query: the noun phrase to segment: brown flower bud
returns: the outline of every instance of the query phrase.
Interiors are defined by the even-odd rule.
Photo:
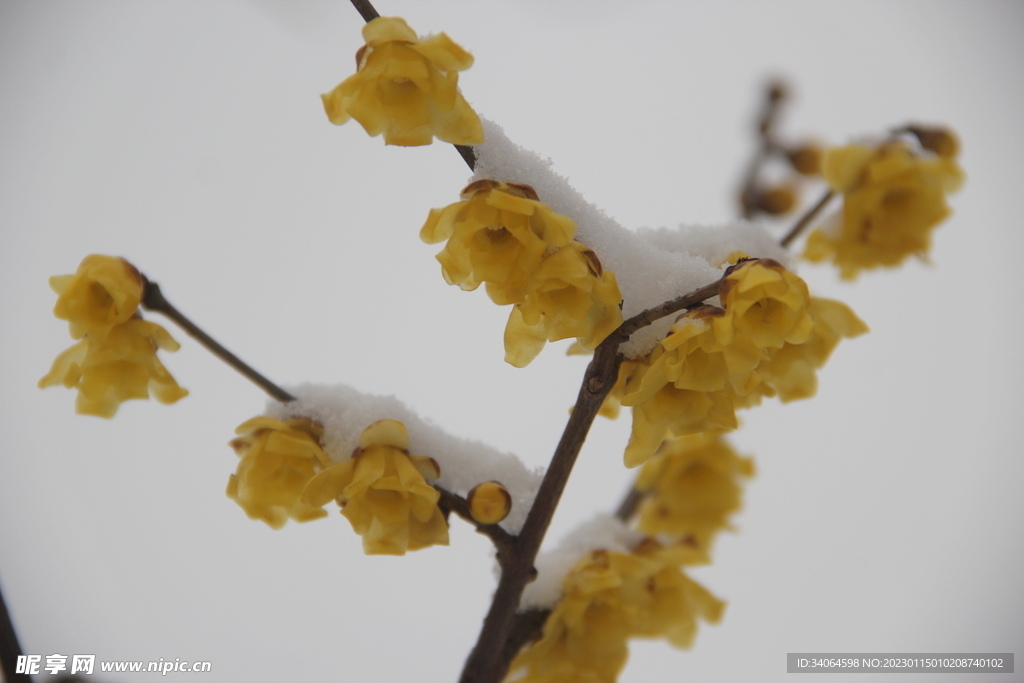
[[[800,174],[806,176],[818,175],[821,171],[822,157],[822,151],[817,145],[809,144],[804,144],[797,147],[790,149],[785,152],[788,159],[792,167]]]
[[[467,493],[467,500],[471,516],[478,522],[482,524],[497,524],[506,518],[511,511],[512,499],[506,488],[498,481],[490,481],[479,484]]]
[[[788,187],[781,186],[759,191],[755,197],[754,201],[754,205],[757,210],[770,215],[783,215],[790,212],[795,208],[797,200],[794,191]]]
[[[959,150],[959,142],[955,134],[949,129],[938,127],[926,127],[910,125],[901,131],[909,132],[916,137],[923,148],[933,152],[942,158],[954,158],[958,156]]]

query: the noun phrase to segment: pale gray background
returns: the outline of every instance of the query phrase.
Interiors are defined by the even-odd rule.
[[[0,577],[26,652],[97,655],[101,660],[211,660],[203,681],[453,681],[476,634],[493,586],[488,543],[455,521],[451,547],[395,557],[367,557],[341,516],[275,531],[248,519],[222,492],[237,459],[226,445],[236,425],[263,410],[263,395],[168,324],[184,348],[164,360],[191,396],[174,407],[131,401],[113,421],[73,415],[73,392],[34,388],[56,354],[72,343],[53,316],[48,276],[72,271],[88,252],[124,255],[162,285],[169,298],[222,341],[280,382],[344,382],[368,392],[393,393],[456,435],[478,438],[541,465],[553,450],[586,363],[555,344],[525,371],[502,364],[501,334],[508,310],[444,284],[430,247],[416,237],[429,208],[453,202],[469,173],[451,147],[388,148],[353,125],[329,125],[317,97],[353,71],[361,20],[346,2],[61,2],[0,1],[0,209],[3,342],[0,435]],[[1024,651],[1020,349],[1024,93],[1021,74],[1024,7],[1020,2],[380,2],[381,12],[405,16],[418,33],[445,31],[476,56],[460,83],[469,101],[521,144],[551,157],[581,192],[631,228],[729,219],[736,180],[752,148],[750,126],[765,75],[785,73],[796,87],[782,130],[835,143],[911,120],[951,123],[962,135],[968,184],[952,201],[957,214],[936,233],[933,268],[915,264],[847,285],[829,268],[802,269],[815,293],[845,299],[874,328],[871,335],[843,344],[824,372],[815,400],[748,411],[734,441],[758,463],[735,534],[721,538],[711,566],[693,573],[729,606],[721,626],[703,629],[688,654],[659,643],[636,643],[622,681],[783,681],[787,651]],[[620,463],[629,420],[596,425],[552,528],[553,540],[593,512],[614,507],[629,478]],[[944,678],[909,674],[902,683]]]

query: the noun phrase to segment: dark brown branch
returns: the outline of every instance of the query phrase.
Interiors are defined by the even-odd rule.
[[[525,586],[535,578],[536,571],[533,564],[575,462],[593,422],[604,400],[615,384],[623,357],[618,351],[619,346],[634,332],[671,313],[699,303],[717,294],[721,280],[673,300],[644,311],[628,319],[598,346],[584,376],[577,400],[527,518],[517,539],[509,562],[503,565],[497,589],[476,644],[467,661],[461,677],[461,683],[498,683],[503,679],[518,648],[513,648],[510,643],[516,621],[516,612]]]
[[[489,537],[495,546],[499,563],[504,566],[515,545],[516,537],[509,533],[498,524],[482,524],[476,521],[471,515],[468,502],[465,498],[434,484],[435,489],[442,495],[437,504],[444,513],[453,512],[461,518],[476,527],[477,532]]]
[[[354,7],[361,15],[365,22],[369,22],[381,16],[369,1],[370,0],[351,0],[351,2]]]
[[[627,522],[636,512],[640,504],[646,496],[646,494],[631,486],[630,490],[623,499],[616,511],[615,516],[623,522]]]
[[[548,609],[532,609],[517,613],[510,634],[503,647],[502,659],[510,663],[524,646],[537,640],[542,636],[544,624],[552,611]]]
[[[9,683],[31,683],[32,679],[28,674],[16,673],[16,665],[19,656],[23,654],[1,590],[0,592],[0,670],[3,674],[3,680]]]
[[[707,299],[717,295],[722,282],[721,279],[677,298],[645,310],[627,320],[609,336],[609,339],[616,338],[619,344],[626,341],[630,335],[639,330],[666,316],[678,311],[701,303]]]
[[[758,147],[747,168],[739,197],[742,218],[752,219],[758,210],[758,177],[763,165],[773,151],[777,148],[773,134],[773,128],[780,104],[786,97],[786,89],[782,83],[777,81],[769,84],[762,110],[758,122],[758,132],[759,142]]]
[[[799,219],[785,236],[780,241],[781,247],[788,247],[806,227],[825,207],[835,194],[834,190],[829,189],[814,206],[813,206]]]
[[[360,14],[366,23],[381,16],[377,11],[369,0],[351,0],[351,3]],[[468,166],[470,170],[475,170],[476,156],[471,146],[457,145],[453,145]]]
[[[273,398],[281,402],[288,402],[296,400],[293,396],[272,382],[218,343],[188,319],[165,299],[157,283],[150,281],[143,276],[144,287],[142,303],[148,310],[157,311],[167,316],[215,355],[260,387]]]

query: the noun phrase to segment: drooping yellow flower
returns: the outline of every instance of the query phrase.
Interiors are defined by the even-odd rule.
[[[521,303],[526,297],[528,281],[537,271],[545,254],[551,248],[563,247],[571,243],[576,230],[575,222],[566,216],[556,213],[540,201],[531,186],[480,179],[466,187],[460,195],[463,200],[441,209],[432,209],[419,235],[427,244],[447,240],[447,244],[437,257],[446,281],[470,292],[485,282],[488,294],[495,303],[501,305]]]
[[[758,372],[763,380],[760,388],[770,388],[773,392],[764,394],[770,396],[776,393],[782,403],[811,397],[816,393],[817,383],[816,370],[823,366],[842,338],[854,338],[869,331],[867,325],[846,305],[838,301],[811,296],[808,311],[815,322],[810,339],[802,344],[787,344],[776,352],[768,362],[759,367]]]
[[[307,483],[301,499],[311,506],[319,507],[335,499],[356,533],[363,537],[364,553],[371,554],[403,555],[408,551],[435,545],[448,545],[448,525],[437,504],[441,494],[426,482],[440,477],[440,471],[436,461],[428,457],[409,455],[409,436],[403,424],[394,420],[381,420],[367,427],[360,436],[359,446],[350,459],[330,466],[316,475]]]
[[[603,270],[595,253],[579,242],[572,242],[545,257],[527,285],[529,291],[522,303],[516,304],[509,317],[504,337],[507,362],[516,367],[526,367],[539,353],[546,342],[575,337],[583,350],[591,351],[622,323],[621,307],[622,296],[613,272]]]
[[[324,517],[328,513],[321,507],[309,505],[300,499],[304,487],[316,473],[331,464],[320,443],[323,433],[322,426],[306,418],[294,418],[283,421],[268,417],[258,417],[242,423],[236,430],[239,437],[229,443],[241,459],[236,472],[230,476],[226,493],[253,519],[261,520],[273,528],[282,528],[289,518],[302,522]]]
[[[713,536],[720,530],[729,528],[728,517],[741,506],[741,478],[753,476],[752,459],[739,457],[721,434],[706,432],[666,440],[656,454],[645,463],[638,476],[635,488],[648,495],[641,508],[638,529],[648,534],[665,535],[679,539],[691,539],[697,549],[708,550]]]
[[[724,346],[739,346],[748,344],[757,349],[781,348],[785,343],[802,344],[810,337],[813,323],[807,311],[809,292],[803,280],[772,259],[750,259],[741,261],[729,268],[718,293],[727,314],[711,318],[716,340]],[[738,367],[730,364],[731,371],[737,371]]]
[[[168,405],[188,395],[188,391],[180,387],[156,356],[157,349],[176,351],[180,345],[159,325],[136,317],[107,329],[104,336],[95,336],[92,330],[82,340],[59,355],[52,365],[50,372],[38,382],[40,388],[59,385],[78,389],[75,412],[109,418],[115,415],[122,401],[133,399],[148,399],[151,391],[156,399]]]
[[[810,297],[805,282],[770,259],[742,260],[728,270],[719,294],[723,307],[701,306],[684,313],[672,327],[669,335],[636,365],[626,381],[620,403],[633,408],[633,430],[623,458],[629,468],[643,463],[657,450],[665,438],[711,431],[727,431],[736,428],[735,409],[757,405],[763,397],[778,395],[788,401],[813,395],[815,387],[814,371],[821,367],[841,337],[853,337],[867,329],[845,305]]]
[[[510,667],[511,679],[525,683],[553,683],[560,682],[614,683],[628,656],[627,640],[632,637],[665,638],[678,647],[689,647],[696,632],[698,618],[713,623],[720,620],[725,605],[682,573],[679,567],[694,558],[693,550],[682,546],[663,547],[648,539],[630,554],[597,550],[591,552],[570,571],[563,582],[563,596],[546,621],[541,638],[519,654]]]
[[[804,257],[812,261],[832,261],[839,267],[842,279],[855,279],[861,270],[900,265],[910,254],[924,259],[929,248],[933,229],[950,214],[945,195],[958,190],[965,176],[953,156],[940,156],[930,153],[918,154],[902,140],[891,140],[875,148],[853,145],[829,150],[824,161],[823,176],[833,189],[844,194],[841,221],[831,227],[816,230],[809,236]]]
[[[442,32],[421,41],[403,19],[396,17],[379,17],[364,25],[363,34],[366,44],[357,54],[357,72],[322,97],[325,110],[331,122],[340,126],[354,117],[371,137],[383,133],[386,145],[415,146],[431,144],[434,137],[446,142],[465,145],[480,144],[484,138],[479,118],[458,90],[458,72],[470,68],[473,57]]]
[[[57,318],[68,321],[72,339],[80,339],[88,333],[94,339],[102,338],[115,325],[127,322],[134,316],[140,304],[143,292],[143,280],[137,269],[122,258],[93,254],[83,259],[75,274],[50,277],[49,285],[59,295],[53,311]]]

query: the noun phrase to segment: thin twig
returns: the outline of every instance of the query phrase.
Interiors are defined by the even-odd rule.
[[[626,341],[634,332],[653,323],[653,322],[673,313],[700,303],[707,299],[717,295],[722,282],[720,279],[677,298],[645,310],[627,320],[608,337],[621,339],[618,343]]]
[[[516,537],[497,524],[482,524],[476,521],[471,515],[468,502],[465,498],[434,484],[435,489],[442,495],[437,504],[444,511],[453,512],[476,528],[477,532],[489,537],[495,546],[499,563],[503,566],[507,561],[510,554],[514,549]]]
[[[785,86],[780,82],[771,82],[767,90],[765,100],[758,122],[758,130],[759,142],[758,147],[747,168],[739,197],[742,217],[751,220],[757,211],[758,179],[761,168],[770,155],[777,147],[772,134],[776,116],[779,110],[779,106],[786,96]]]
[[[625,496],[616,511],[615,516],[621,521],[626,522],[633,516],[646,496],[646,494],[638,490],[634,484]]]
[[[14,627],[1,591],[0,592],[0,670],[3,674],[3,680],[9,683],[31,683],[32,679],[27,673],[16,673],[18,657],[23,655]]]
[[[835,194],[834,190],[829,189],[820,199],[817,203],[808,210],[794,225],[791,229],[780,241],[781,247],[788,247],[805,228],[825,207]]]
[[[362,17],[367,23],[381,16],[369,1],[370,0],[351,0],[352,4]]]
[[[256,384],[272,397],[281,402],[296,401],[295,397],[272,382],[218,343],[187,318],[165,299],[158,284],[150,281],[143,276],[144,288],[142,303],[147,309],[159,312],[167,316],[215,355]]]

